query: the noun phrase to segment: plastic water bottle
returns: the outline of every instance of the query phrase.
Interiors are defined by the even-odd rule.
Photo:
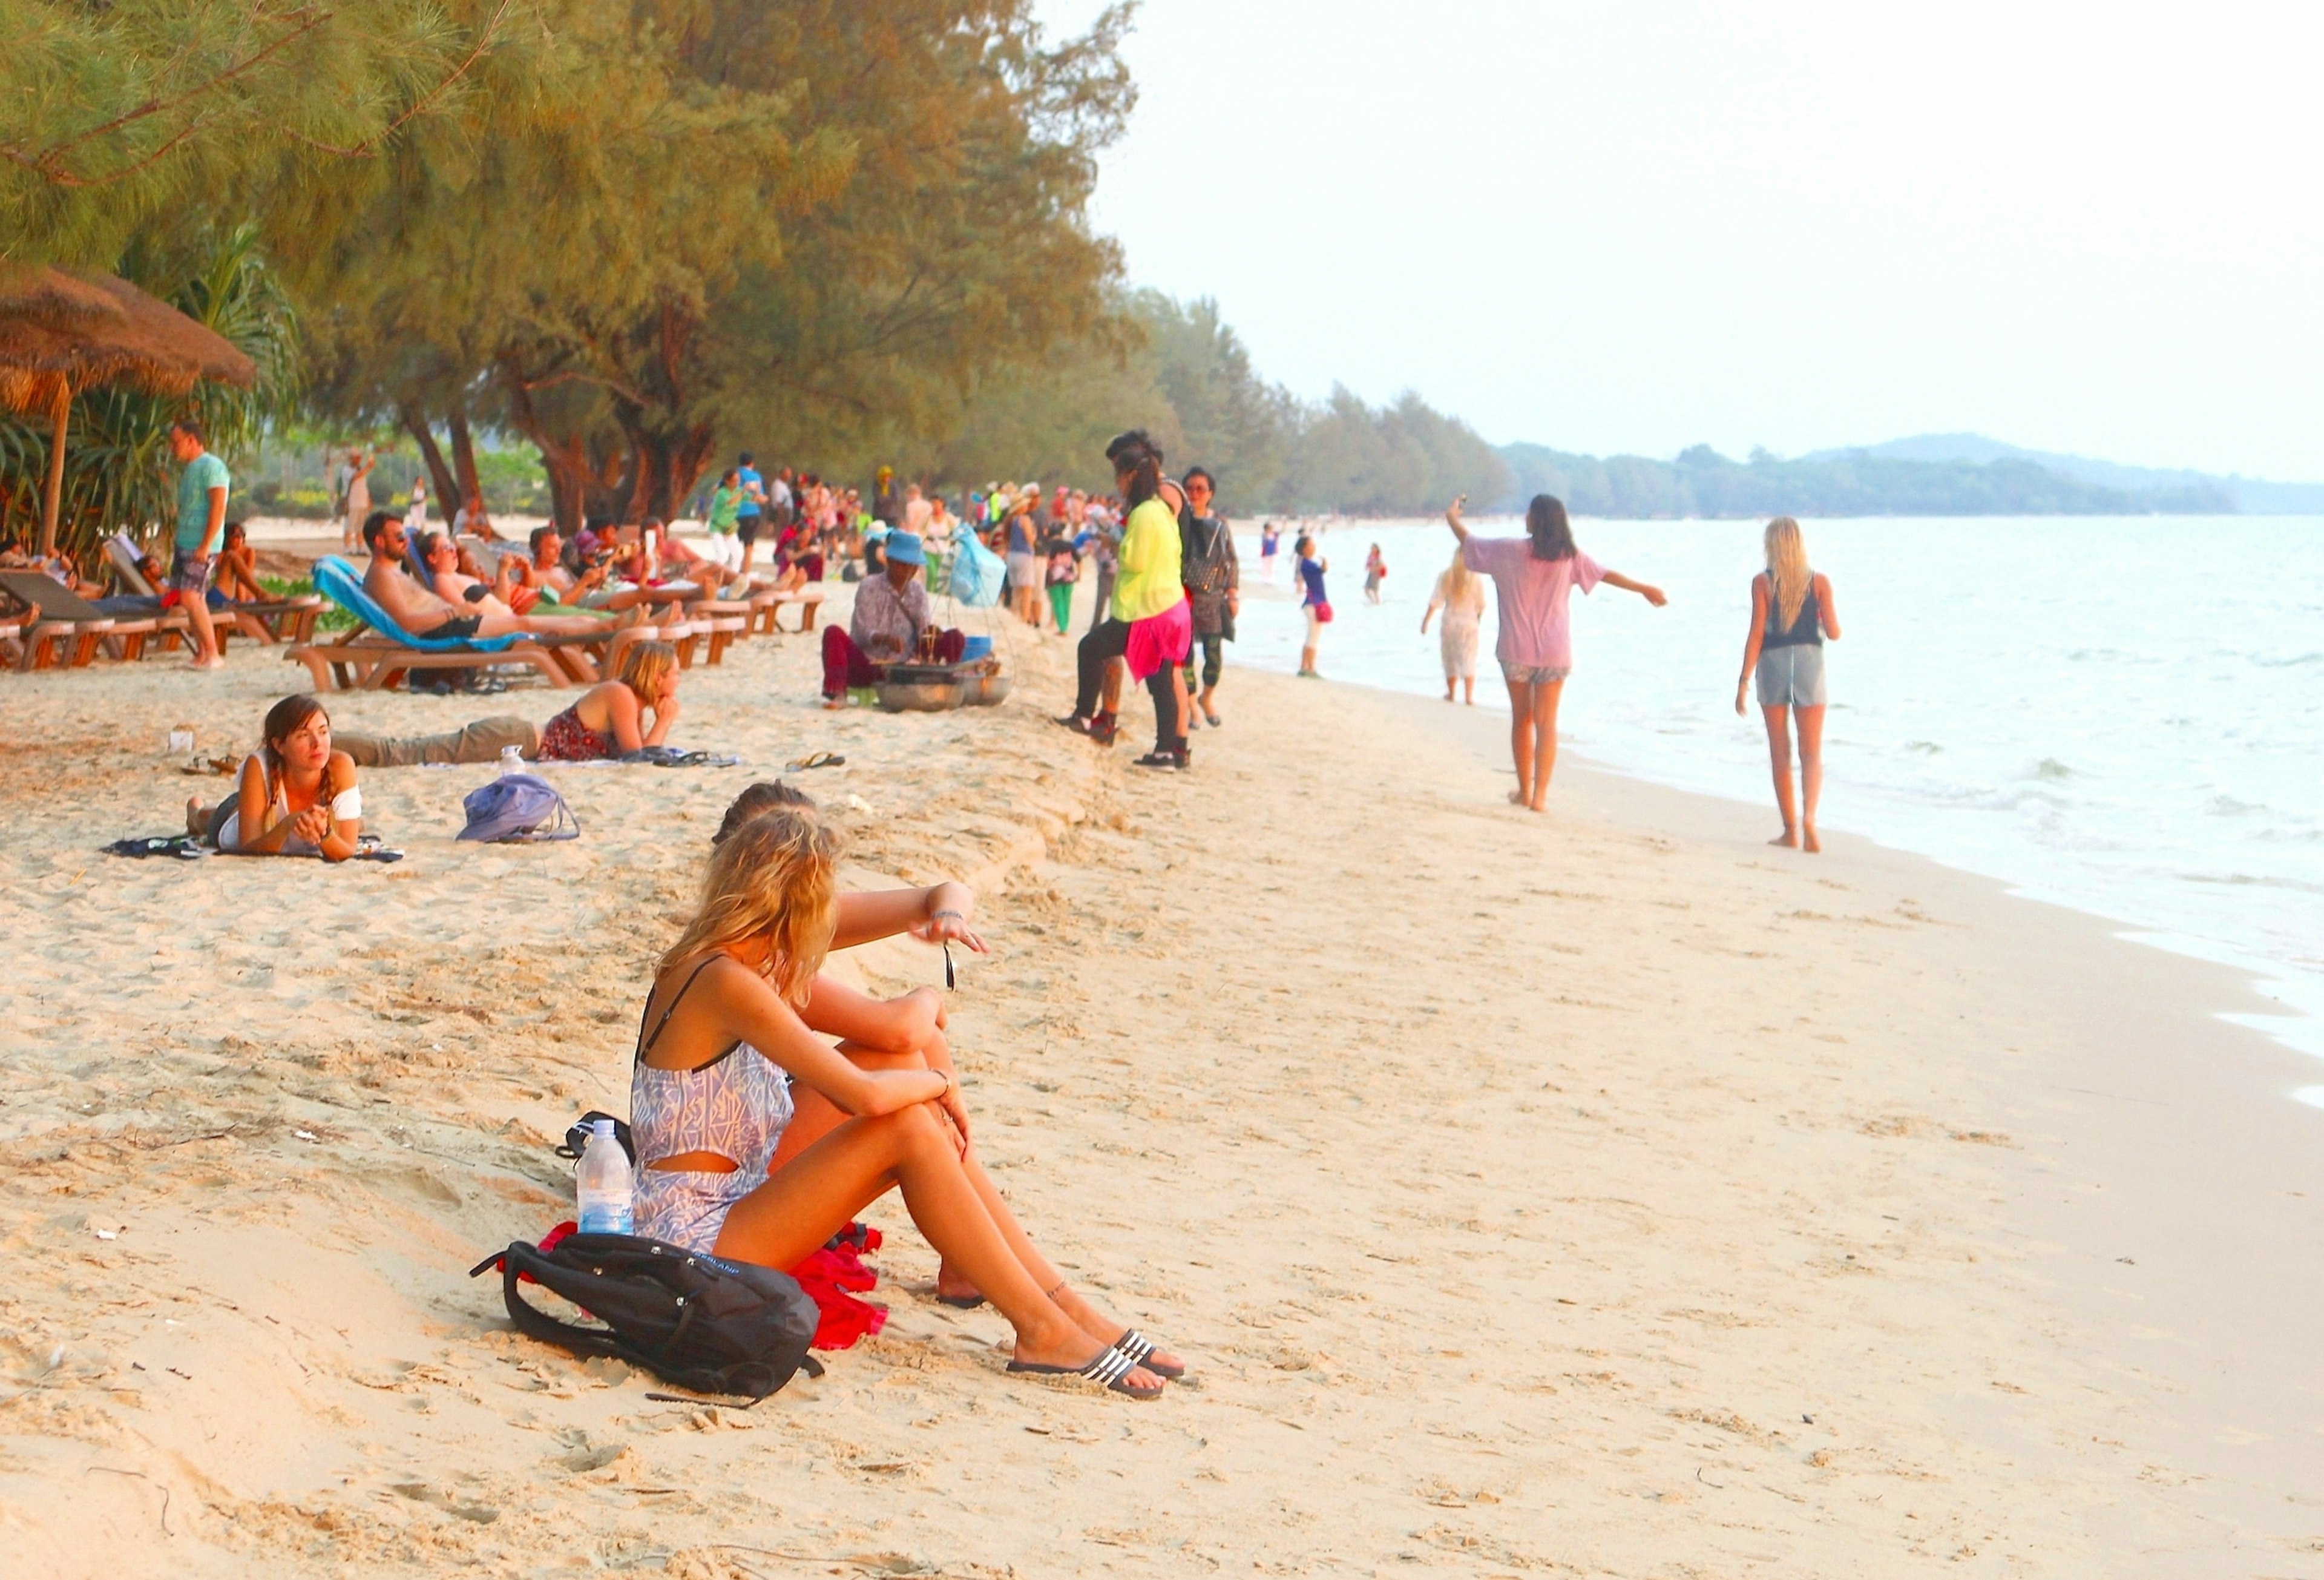
[[[630,1159],[615,1135],[613,1119],[594,1120],[590,1138],[585,1146],[576,1171],[577,1226],[580,1233],[630,1234],[633,1233],[633,1171]]]
[[[504,778],[523,772],[527,770],[519,747],[511,744],[503,747],[500,753],[498,765],[498,777]]]

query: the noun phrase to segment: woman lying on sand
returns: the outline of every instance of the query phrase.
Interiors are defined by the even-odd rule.
[[[285,698],[268,711],[263,725],[263,747],[243,764],[236,795],[215,808],[206,808],[198,797],[189,799],[186,808],[188,833],[212,841],[222,853],[316,856],[337,863],[355,855],[362,827],[362,805],[353,762],[346,753],[334,749],[328,716],[312,695],[303,694]]]
[[[1139,1400],[1159,1397],[1165,1382],[1078,1322],[1058,1301],[1061,1280],[1046,1288],[1001,1229],[965,1168],[966,1143],[943,1104],[956,1090],[952,1075],[926,1068],[863,1069],[828,1046],[799,1018],[837,929],[835,877],[839,836],[800,809],[779,808],[745,822],[713,851],[698,912],[663,958],[645,1006],[633,1069],[631,1120],[637,1155],[636,1232],[695,1250],[781,1269],[797,1265],[887,1189],[899,1187],[911,1218],[933,1244],[1010,1319],[1018,1335],[1010,1370],[1084,1377]],[[794,1107],[784,1073],[846,1117],[773,1175],[769,1174]]]
[[[893,1000],[879,1000],[818,973],[800,1017],[812,1030],[842,1039],[836,1051],[864,1069],[929,1069],[953,1075],[943,1002],[934,989],[919,989]],[[969,1180],[1015,1254],[1053,1300],[1093,1337],[1114,1335],[1113,1346],[1166,1379],[1185,1376],[1184,1363],[1088,1302],[1041,1256],[987,1175],[973,1150],[969,1118],[955,1083],[942,1103],[962,1141],[961,1160]],[[930,944],[957,943],[980,954],[986,947],[967,925],[975,907],[975,892],[964,883],[946,882],[930,887],[844,892],[835,898],[833,948],[845,948],[907,932]],[[794,1113],[774,1153],[770,1172],[778,1172],[848,1117],[816,1091],[797,1088]],[[813,816],[813,800],[786,784],[761,782],[748,788],[729,806],[713,847],[763,812],[786,808]],[[945,1260],[939,1264],[936,1294],[943,1304],[966,1310],[985,1303],[976,1285]]]
[[[1600,567],[1575,546],[1563,502],[1548,494],[1536,494],[1527,508],[1526,539],[1483,539],[1470,534],[1462,518],[1465,494],[1455,500],[1445,513],[1470,570],[1491,576],[1498,592],[1499,633],[1496,651],[1512,701],[1512,754],[1519,784],[1508,799],[1536,812],[1543,812],[1555,760],[1557,707],[1572,661],[1569,616],[1570,596],[1577,586],[1585,595],[1600,581],[1638,594],[1657,608],[1667,603],[1662,590]]]
[[[680,713],[677,694],[679,671],[675,646],[664,642],[642,641],[632,644],[623,654],[618,679],[596,684],[541,727],[537,756],[540,761],[588,761],[633,753],[643,747],[662,745]],[[654,717],[650,727],[643,721],[648,712]]]

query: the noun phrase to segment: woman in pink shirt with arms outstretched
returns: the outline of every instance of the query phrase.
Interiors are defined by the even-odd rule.
[[[1525,539],[1488,539],[1471,536],[1462,521],[1465,495],[1455,500],[1445,514],[1470,571],[1491,577],[1498,593],[1499,633],[1496,653],[1510,693],[1512,752],[1518,782],[1510,802],[1543,812],[1555,758],[1557,704],[1572,663],[1568,605],[1576,586],[1585,594],[1600,581],[1639,594],[1657,608],[1667,602],[1662,590],[1601,568],[1575,547],[1563,502],[1548,494],[1536,494],[1528,507]]]

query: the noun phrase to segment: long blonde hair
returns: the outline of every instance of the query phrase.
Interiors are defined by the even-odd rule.
[[[807,809],[783,805],[752,818],[713,847],[697,912],[660,962],[664,972],[709,952],[753,940],[764,941],[768,954],[762,975],[793,1007],[804,1008],[829,947],[835,927],[835,869],[842,836]]]
[[[1771,591],[1771,604],[1777,617],[1769,623],[1772,630],[1786,630],[1795,622],[1813,580],[1798,522],[1788,516],[1778,516],[1770,522],[1764,533],[1764,549]]]
[[[629,688],[641,704],[651,706],[659,693],[661,681],[678,664],[677,650],[672,643],[658,641],[641,641],[632,644],[623,654],[618,679]]]
[[[1444,600],[1449,608],[1464,611],[1479,599],[1475,591],[1476,575],[1466,565],[1463,546],[1456,545],[1449,566],[1444,575],[1443,589]]]

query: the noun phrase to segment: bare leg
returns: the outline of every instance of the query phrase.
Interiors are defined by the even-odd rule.
[[[224,662],[218,652],[212,618],[203,594],[196,593],[186,596],[180,606],[187,612],[195,641],[195,652],[191,661],[193,667],[206,669],[219,667]]]
[[[1554,767],[1557,750],[1557,716],[1563,680],[1537,682],[1533,688],[1534,785],[1528,805],[1531,811],[1539,812],[1545,810],[1545,800]]]
[[[1095,1339],[1107,1344],[1120,1337],[1129,1326],[1099,1308],[1067,1286],[1065,1278],[1038,1251],[984,1169],[972,1144],[960,1159],[966,1177],[1019,1263],[1053,1301]],[[800,1085],[795,1088],[795,1109],[769,1168],[771,1176],[846,1122],[846,1117],[820,1095]],[[940,1033],[921,1052],[894,1053],[843,1041],[838,1051],[866,1069],[953,1068],[946,1041]],[[962,1274],[948,1259],[940,1261],[936,1282],[938,1295],[972,1296],[982,1292],[973,1280]],[[1176,1364],[1179,1358],[1167,1351],[1157,1351],[1157,1358],[1165,1365]]]
[[[1472,674],[1463,678],[1464,699],[1467,706],[1474,707],[1474,696],[1475,678]]]
[[[1772,779],[1783,827],[1781,834],[1768,843],[1780,846],[1795,847],[1799,845],[1797,819],[1791,772],[1791,745],[1787,708],[1779,707],[1762,707],[1768,739]]]
[[[1803,849],[1812,854],[1821,850],[1816,832],[1815,821],[1822,779],[1821,738],[1825,711],[1824,705],[1794,707],[1798,732],[1802,799],[1800,826]]]
[[[910,1217],[932,1243],[967,1275],[1018,1331],[1017,1360],[1076,1367],[1095,1356],[1103,1345],[1056,1303],[1015,1254],[965,1174],[953,1130],[934,1104],[918,1104],[883,1117],[846,1119],[733,1208],[714,1248],[720,1254],[778,1268],[793,1266],[820,1247],[832,1233],[891,1187],[900,1187]],[[1140,1371],[1126,1380],[1142,1390],[1157,1386],[1151,1374]]]
[[[1513,805],[1530,806],[1533,790],[1535,733],[1533,728],[1534,688],[1532,682],[1507,679],[1511,707],[1511,751],[1518,785],[1508,798]]]
[[[1448,674],[1445,680],[1445,693],[1444,699],[1448,704],[1456,701],[1457,678]]]

